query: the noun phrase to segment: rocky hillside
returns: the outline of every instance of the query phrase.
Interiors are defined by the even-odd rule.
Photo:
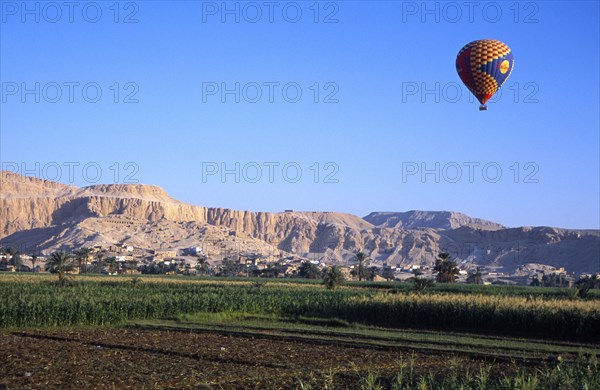
[[[146,249],[183,248],[194,246],[214,246],[215,252],[231,251],[294,255],[328,262],[349,261],[357,250],[364,250],[378,263],[431,265],[440,251],[447,251],[466,266],[491,265],[510,272],[522,264],[532,262],[561,266],[573,272],[595,272],[600,270],[600,235],[598,230],[580,231],[541,227],[525,228],[506,228],[498,224],[453,212],[412,211],[401,213],[370,213],[365,219],[350,214],[326,212],[296,212],[268,213],[193,206],[171,198],[162,188],[146,185],[97,185],[80,188],[18,175],[3,171],[0,175],[0,244],[39,249],[49,251],[60,247],[127,242]]]
[[[386,227],[406,229],[416,229],[427,228],[447,230],[454,229],[465,226],[479,229],[492,230],[504,229],[504,226],[490,221],[471,217],[461,213],[445,211],[419,211],[414,210],[405,212],[372,212],[363,219],[378,227]]]

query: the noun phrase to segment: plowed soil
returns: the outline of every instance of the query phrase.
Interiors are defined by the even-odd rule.
[[[440,367],[447,367],[449,357],[403,351],[362,348],[323,343],[253,338],[248,336],[231,336],[214,333],[196,333],[180,331],[109,328],[104,329],[19,331],[0,333],[0,389],[106,389],[145,388],[149,389],[216,388],[232,389],[253,388],[261,389],[298,388],[300,381],[316,384],[320,388],[332,378],[338,388],[353,388],[360,373],[375,372],[392,376],[398,369],[398,360],[402,357],[406,363],[412,354],[417,370],[439,372]]]

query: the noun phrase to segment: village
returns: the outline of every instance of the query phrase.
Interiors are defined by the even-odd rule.
[[[319,279],[327,266],[336,265],[346,280],[387,281],[410,281],[416,279],[435,280],[436,272],[431,266],[419,264],[393,265],[374,261],[365,257],[366,261],[352,260],[343,264],[338,261],[329,261],[322,256],[308,258],[281,252],[271,251],[267,254],[256,251],[236,251],[229,248],[220,251],[215,249],[216,243],[205,243],[204,247],[200,246],[184,248],[144,249],[125,243],[121,244],[102,245],[66,250],[74,258],[76,266],[69,273],[74,274],[87,273],[113,275],[161,274],[166,275],[282,278],[296,278]],[[521,265],[512,273],[501,272],[497,268],[489,266],[464,268],[458,267],[456,282],[489,285],[526,285],[556,287],[573,287],[577,280],[593,275],[568,273],[564,268],[557,268],[547,265],[534,263]],[[0,249],[0,272],[27,272],[42,273],[46,272],[44,265],[50,254],[35,254],[9,247]]]

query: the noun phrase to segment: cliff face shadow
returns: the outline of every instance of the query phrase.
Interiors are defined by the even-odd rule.
[[[89,203],[87,198],[76,198],[68,201],[59,206],[51,215],[53,225],[58,225],[70,222],[77,222],[90,217],[97,217],[98,214],[91,211],[89,207]]]
[[[64,233],[65,227],[64,225],[60,226],[54,226],[42,228],[34,228],[17,232],[0,239],[0,246],[7,248],[8,247],[13,247],[19,249],[21,253],[38,253],[51,245],[50,240],[51,237],[55,237]],[[67,247],[65,246],[59,249],[67,249]]]

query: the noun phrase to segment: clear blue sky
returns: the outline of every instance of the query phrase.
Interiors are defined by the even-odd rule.
[[[250,210],[277,211],[285,209],[349,212],[363,216],[372,211],[453,210],[512,226],[543,225],[576,228],[600,228],[599,115],[599,2],[481,2],[471,11],[461,2],[442,3],[402,2],[320,1],[318,16],[312,2],[274,2],[272,10],[261,1],[252,4],[229,2],[227,6],[234,14],[223,13],[221,2],[161,1],[120,2],[118,16],[113,2],[81,2],[73,9],[34,2],[1,2],[1,162],[10,170],[23,163],[38,176],[70,182],[66,163],[74,163],[73,185],[92,185],[97,166],[103,170],[97,182],[121,182],[137,167],[131,179],[164,187],[173,197],[198,205]],[[482,38],[498,39],[512,47],[516,65],[499,98],[490,102],[488,112],[480,112],[456,74],[454,63],[457,52],[465,43]],[[230,174],[223,179],[208,169],[234,168],[239,162],[240,183]],[[213,87],[233,89],[240,83],[239,104],[235,95],[208,94]],[[434,171],[439,162],[439,183],[433,173],[420,177],[422,167]],[[39,93],[22,94],[24,88],[34,90],[39,82]],[[297,86],[303,94],[298,102],[290,103],[295,97]],[[92,104],[98,86],[103,95]],[[262,176],[256,179],[256,164],[262,168]],[[283,98],[282,87],[289,83],[288,94]],[[259,85],[262,95],[252,104]],[[275,92],[269,102],[269,82]],[[421,97],[422,88],[435,91]],[[294,183],[297,167],[303,171]],[[86,97],[81,90],[89,82]],[[474,163],[470,179],[468,163]],[[496,180],[498,167],[503,175]]]

